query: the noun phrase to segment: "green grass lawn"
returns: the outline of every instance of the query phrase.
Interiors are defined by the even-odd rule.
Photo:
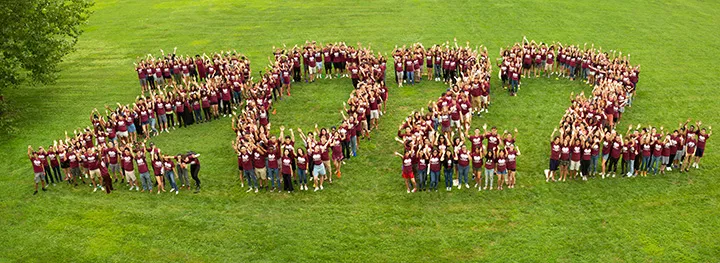
[[[136,57],[178,47],[179,52],[189,54],[235,49],[249,55],[255,74],[265,64],[273,46],[301,44],[308,40],[371,44],[374,51],[390,52],[394,46],[421,41],[427,45],[457,38],[459,42],[486,45],[494,62],[499,48],[521,40],[524,34],[530,39],[580,44],[587,43],[632,54],[632,63],[643,65],[637,99],[624,116],[619,127],[640,123],[671,127],[689,117],[720,127],[718,92],[720,66],[717,62],[720,3],[713,1],[607,1],[592,3],[529,1],[456,1],[382,1],[340,3],[325,1],[185,1],[98,1],[74,53],[67,57],[58,81],[55,85],[26,87],[6,91],[5,97],[16,110],[18,134],[0,136],[0,167],[6,168],[0,179],[0,260],[25,262],[106,261],[307,262],[311,261],[378,262],[457,261],[566,262],[711,262],[720,259],[720,207],[718,139],[710,138],[701,170],[683,174],[627,179],[593,179],[588,182],[544,183],[542,171],[547,165],[549,135],[569,103],[569,92],[590,91],[588,86],[566,80],[526,79],[517,98],[498,90],[499,80],[494,78],[490,113],[473,124],[478,127],[484,122],[502,129],[519,128],[518,188],[501,192],[462,191],[406,194],[399,172],[400,161],[391,154],[402,149],[393,139],[398,125],[413,110],[417,110],[445,89],[441,84],[428,81],[414,87],[391,88],[388,109],[371,141],[361,141],[360,155],[344,167],[343,178],[320,193],[272,194],[246,194],[238,185],[235,156],[229,144],[233,137],[228,119],[190,127],[152,139],[163,150],[171,153],[192,149],[202,154],[202,194],[150,195],[120,190],[110,195],[92,193],[88,187],[51,186],[49,192],[32,196],[32,170],[25,154],[27,145],[49,144],[66,130],[88,125],[90,109],[117,102],[129,103],[140,91],[132,64]],[[295,85],[293,96],[279,103],[272,121],[275,131],[280,125],[309,129],[313,124],[334,125],[341,119],[338,113],[352,88],[349,79]]]

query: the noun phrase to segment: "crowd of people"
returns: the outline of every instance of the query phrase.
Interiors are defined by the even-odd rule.
[[[190,189],[189,173],[194,180],[196,193],[200,190],[198,153],[190,152],[165,156],[155,145],[145,146],[148,139],[163,132],[231,116],[232,129],[237,136],[232,145],[237,154],[241,188],[247,182],[248,192],[308,190],[309,180],[315,191],[324,190],[325,182],[332,183],[333,168],[338,179],[346,159],[356,156],[362,139],[370,139],[371,131],[378,128],[380,116],[385,113],[388,91],[385,84],[386,58],[361,45],[352,46],[342,42],[322,44],[308,41],[302,46],[273,48],[274,58],[256,83],[251,78],[250,63],[244,55],[231,51],[191,56],[176,55],[176,50],[157,58],[150,54],[134,63],[142,90],[134,103],[114,107],[106,106],[104,116],[95,108],[90,115],[91,126],[77,130],[45,148],[28,146],[28,153],[35,175],[35,194],[40,186],[65,182],[71,185],[89,184],[95,192],[99,189],[111,193],[114,183],[125,183],[132,190],[151,192],[154,185],[160,194],[167,187],[177,194],[181,188]],[[698,122],[688,126],[690,120],[671,132],[653,127],[632,127],[623,135],[615,129],[626,107],[631,107],[641,66],[630,66],[629,55],[605,52],[592,46],[537,43],[524,38],[522,42],[501,50],[498,66],[503,85],[513,95],[517,94],[521,77],[541,76],[582,80],[593,87],[591,94],[571,94],[572,103],[551,136],[550,168],[545,173],[547,181],[566,181],[568,177],[586,180],[589,176],[614,177],[619,171],[622,177],[662,173],[676,169],[686,173],[692,167],[698,168],[712,130]],[[397,141],[404,145],[404,153],[395,152],[403,161],[402,175],[408,192],[438,190],[441,169],[444,175],[446,191],[451,191],[453,186],[469,188],[468,173],[474,178],[477,190],[492,189],[497,174],[497,189],[514,188],[516,159],[521,153],[515,142],[516,131],[499,134],[496,127],[471,130],[472,118],[488,112],[491,69],[486,48],[459,46],[456,40],[426,48],[420,43],[395,48],[392,54],[397,86],[412,85],[426,77],[428,81],[443,81],[449,88],[435,101],[430,101],[426,109],[411,114],[399,128]],[[354,88],[340,113],[342,120],[337,126],[306,131],[281,128],[278,136],[271,134],[270,114],[274,114],[273,103],[291,95],[292,84],[333,78],[349,78]],[[295,130],[303,142],[302,148],[295,145]],[[141,176],[139,184],[135,172]]]
[[[681,172],[689,172],[692,167],[698,169],[705,150],[706,141],[712,134],[711,126],[701,128],[702,122],[698,121],[688,126],[691,120],[689,119],[684,123],[680,123],[677,129],[671,130],[665,130],[663,126],[657,127],[638,125],[634,128],[631,124],[624,135],[614,129],[591,129],[591,134],[585,134],[582,129],[574,128],[555,129],[552,135],[550,163],[550,168],[546,173],[546,181],[556,180],[555,175],[559,169],[558,181],[566,181],[568,177],[572,179],[579,178],[586,181],[588,177],[598,175],[602,178],[620,176],[625,177],[647,176],[650,171],[653,175],[664,174],[675,169]],[[554,136],[559,130],[560,136]]]
[[[555,74],[556,79],[563,78],[574,80],[579,79],[592,86],[599,85],[601,81],[610,79],[623,84],[629,104],[635,92],[635,87],[638,81],[640,65],[634,67],[629,64],[630,55],[623,56],[622,52],[614,51],[610,53],[594,47],[593,43],[589,49],[585,43],[582,48],[578,45],[564,45],[559,42],[548,43],[529,41],[524,36],[522,42],[500,49],[500,56],[498,60],[499,74],[504,86],[512,96],[516,96],[523,78],[543,76],[549,78]]]
[[[385,84],[385,58],[358,43],[356,47],[348,45],[342,42],[322,45],[314,41],[308,41],[302,46],[274,48],[274,61],[271,60],[268,71],[263,74],[259,83],[248,85],[249,89],[255,91],[249,93],[244,108],[233,117],[232,128],[237,136],[232,145],[237,154],[237,161],[241,188],[247,183],[247,192],[258,192],[262,189],[271,192],[292,192],[297,188],[303,191],[309,190],[312,183],[314,191],[323,190],[327,183],[332,183],[333,168],[337,179],[341,177],[342,164],[347,160],[357,155],[361,139],[370,139],[371,131],[378,128],[379,118],[384,112],[388,94]],[[282,99],[283,94],[289,96],[292,84],[303,81],[312,82],[322,78],[334,78],[350,78],[355,88],[340,112],[342,119],[339,125],[328,128],[319,128],[316,124],[313,130],[305,132],[300,128],[295,129],[303,142],[302,146],[296,146],[295,130],[281,127],[278,136],[271,134],[271,124],[268,113],[274,100]]]
[[[630,126],[625,134],[616,130],[617,124],[627,107],[631,107],[639,79],[640,65],[634,66],[629,63],[630,55],[624,55],[619,51],[605,52],[592,46],[588,46],[538,43],[524,38],[522,42],[501,50],[500,67],[504,86],[508,87],[512,95],[517,93],[520,77],[539,77],[543,74],[548,78],[555,74],[559,78],[583,81],[593,87],[592,91],[587,97],[584,92],[576,95],[571,93],[571,104],[551,136],[549,169],[545,171],[546,181],[564,181],[579,178],[586,181],[590,176],[614,177],[619,173],[622,177],[646,176],[648,172],[663,174],[674,169],[686,172],[692,167],[699,167],[699,163],[704,151],[705,141],[712,132],[700,128],[701,122],[688,126],[687,122],[671,132],[655,127]]]
[[[200,190],[199,172],[200,168],[199,154],[192,152],[183,153],[172,155],[163,154],[152,142],[146,148],[146,141],[136,142],[124,142],[119,138],[128,132],[115,131],[117,125],[125,125],[113,123],[101,121],[97,126],[79,131],[75,130],[72,136],[66,135],[64,140],[56,140],[46,149],[40,145],[36,151],[32,146],[28,146],[28,156],[33,167],[35,186],[34,194],[38,194],[38,186],[42,186],[42,190],[46,191],[46,186],[50,184],[56,186],[64,182],[71,186],[75,186],[88,184],[94,193],[99,189],[109,194],[114,190],[118,183],[128,185],[130,191],[153,192],[153,186],[157,186],[157,193],[166,192],[166,187],[177,195],[182,188],[190,190],[191,184],[188,178],[189,173],[196,184],[195,193]],[[107,129],[118,135],[112,137],[103,132]],[[115,112],[111,115],[121,114]]]
[[[175,49],[170,55],[161,50],[162,56],[157,58],[150,54],[143,58],[139,58],[135,65],[141,87],[141,93],[132,104],[123,105],[118,102],[116,107],[105,106],[104,117],[96,108],[90,113],[91,126],[73,131],[73,135],[55,141],[45,149],[41,146],[35,151],[30,145],[27,151],[35,172],[36,190],[39,184],[46,191],[46,184],[56,185],[64,181],[74,186],[89,179],[93,192],[102,189],[110,193],[113,183],[124,183],[133,190],[150,192],[157,185],[158,193],[164,192],[166,184],[176,194],[183,188],[190,189],[189,173],[195,183],[195,193],[200,191],[199,171],[200,167],[199,154],[190,152],[173,155],[163,155],[157,147],[146,148],[145,141],[164,132],[214,120],[232,115],[232,111],[241,104],[245,93],[249,92],[247,83],[250,79],[250,64],[246,57],[234,51],[223,51],[210,55],[204,54],[193,57],[176,55]],[[149,175],[151,167],[156,180]],[[135,171],[141,176],[139,184]],[[148,154],[151,162],[147,163]]]
[[[499,135],[496,126],[487,131],[487,125],[483,125],[483,131],[476,127],[471,136],[470,131],[473,116],[478,116],[483,112],[488,112],[491,70],[486,49],[472,49],[467,42],[463,48],[456,43],[452,46],[447,42],[443,45],[435,45],[426,50],[420,42],[408,47],[397,48],[393,53],[395,60],[397,81],[400,86],[403,82],[412,84],[422,78],[422,62],[426,62],[428,80],[442,81],[450,87],[435,101],[430,101],[427,108],[411,114],[399,127],[397,141],[404,145],[404,153],[394,153],[402,159],[402,176],[405,180],[406,191],[410,193],[418,191],[438,191],[441,171],[443,172],[445,189],[450,192],[455,185],[459,190],[464,186],[469,189],[469,174],[475,181],[474,188],[489,190],[493,189],[494,178],[497,174],[497,189],[501,190],[505,187],[514,188],[515,184],[516,159],[520,154],[519,148],[515,145],[516,128],[514,133],[506,131]],[[407,67],[401,68],[404,63]]]

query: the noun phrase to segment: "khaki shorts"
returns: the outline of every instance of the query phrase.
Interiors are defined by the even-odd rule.
[[[482,97],[480,96],[475,96],[477,97],[473,97],[472,102],[472,106],[474,107],[478,107],[480,106],[482,101]]]
[[[264,180],[267,180],[267,168],[256,168],[254,169],[256,177],[256,178]]]
[[[127,181],[129,182],[133,181],[137,181],[137,179],[134,173],[134,171],[125,171],[125,176]]]
[[[34,180],[36,184],[46,180],[45,177],[45,173],[43,172],[39,172],[41,173],[34,173]]]
[[[326,175],[330,175],[332,172],[332,168],[331,163],[328,159],[328,161],[323,161],[323,164],[326,171]]]
[[[95,169],[93,170],[89,170],[89,175],[91,179],[95,179],[93,178],[97,177],[99,178],[101,176],[100,171],[99,169]]]
[[[315,67],[309,67],[309,73],[311,74],[315,74],[317,72],[317,68]]]

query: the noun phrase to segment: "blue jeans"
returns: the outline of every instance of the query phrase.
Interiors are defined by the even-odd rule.
[[[632,159],[627,162],[627,169],[630,175],[631,173],[631,176],[634,172],[634,164],[635,160],[633,159]]]
[[[151,180],[149,172],[144,172],[146,173],[141,173],[140,175],[141,183],[144,191],[145,190],[152,191],[153,182]]]
[[[302,169],[297,169],[297,171],[299,179],[299,184],[307,184],[307,181],[306,170]]]
[[[195,122],[199,122],[203,120],[201,113],[201,110],[199,109],[195,110],[193,110],[194,112],[195,118]]]
[[[280,178],[278,175],[278,168],[268,168],[268,178],[269,178],[271,182],[271,186],[275,188],[280,188]]]
[[[458,165],[457,168],[458,172],[459,184],[467,184],[468,182],[468,176],[469,166],[464,166]]]
[[[430,189],[437,189],[439,182],[440,171],[430,171]]]
[[[418,184],[417,188],[419,189],[423,189],[425,188],[425,184],[427,177],[427,170],[425,169],[423,170],[418,170],[417,178],[418,180]]]
[[[248,185],[248,187],[252,188],[253,186],[256,188],[258,188],[258,183],[257,178],[256,178],[254,169],[249,169],[251,170],[243,170],[243,175],[247,181]]]
[[[661,161],[661,157],[659,156],[652,156],[651,160],[650,169],[654,170],[653,171],[653,174],[657,174]]]
[[[357,156],[356,155],[357,149],[357,136],[352,136],[351,139],[350,143],[351,145],[351,149],[353,157]]]
[[[488,187],[488,185],[491,189],[493,187],[494,175],[494,169],[487,169],[486,167],[485,172],[485,183],[484,187]]]
[[[453,173],[453,167],[449,167],[451,168],[444,168],[445,184],[446,187],[452,187]]]
[[[650,170],[650,161],[651,157],[649,156],[644,156],[642,157],[641,170],[647,171],[646,172]]]
[[[239,104],[242,99],[241,97],[241,93],[236,91],[233,91],[232,94],[232,102],[236,104]]]
[[[511,88],[512,93],[517,93],[518,91],[519,82],[520,81],[512,79],[514,80],[511,80],[512,90]]]
[[[597,173],[597,165],[599,157],[599,155],[592,155],[591,158],[590,169],[589,169],[593,175],[594,174]]]
[[[410,71],[406,71],[406,79],[408,83],[412,83],[413,86],[415,84],[414,79],[414,72]]]
[[[434,64],[433,69],[433,74],[435,78],[441,78],[441,72],[442,70],[439,64]]]
[[[156,133],[158,132],[156,128],[156,119],[151,117],[149,118],[150,126],[151,130]]]
[[[570,76],[570,78],[575,78],[575,71],[576,67],[574,66],[569,66]]]
[[[177,191],[178,190],[177,185],[175,180],[175,176],[174,171],[170,170],[165,172],[165,176],[167,180],[175,191]]]

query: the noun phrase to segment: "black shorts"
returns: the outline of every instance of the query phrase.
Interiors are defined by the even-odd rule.
[[[426,67],[430,69],[434,68],[433,67],[433,65],[431,64],[426,64]]]
[[[325,62],[323,63],[326,70],[328,70],[332,69],[332,62]]]
[[[506,75],[501,75],[502,82],[507,82],[508,80],[508,76]]]
[[[64,161],[62,162],[61,163],[61,168],[68,168],[70,167],[69,162],[70,161]]]
[[[529,64],[528,64],[523,63],[523,68],[526,69],[530,69],[531,65]]]
[[[704,148],[698,148],[700,147],[696,148],[695,152],[695,156],[698,157],[703,157],[704,152]]]
[[[552,160],[551,158],[549,165],[550,172],[551,171],[557,171],[558,169],[559,164],[559,160]]]
[[[333,68],[338,69],[340,69],[342,65],[342,63],[340,62],[333,62]]]

